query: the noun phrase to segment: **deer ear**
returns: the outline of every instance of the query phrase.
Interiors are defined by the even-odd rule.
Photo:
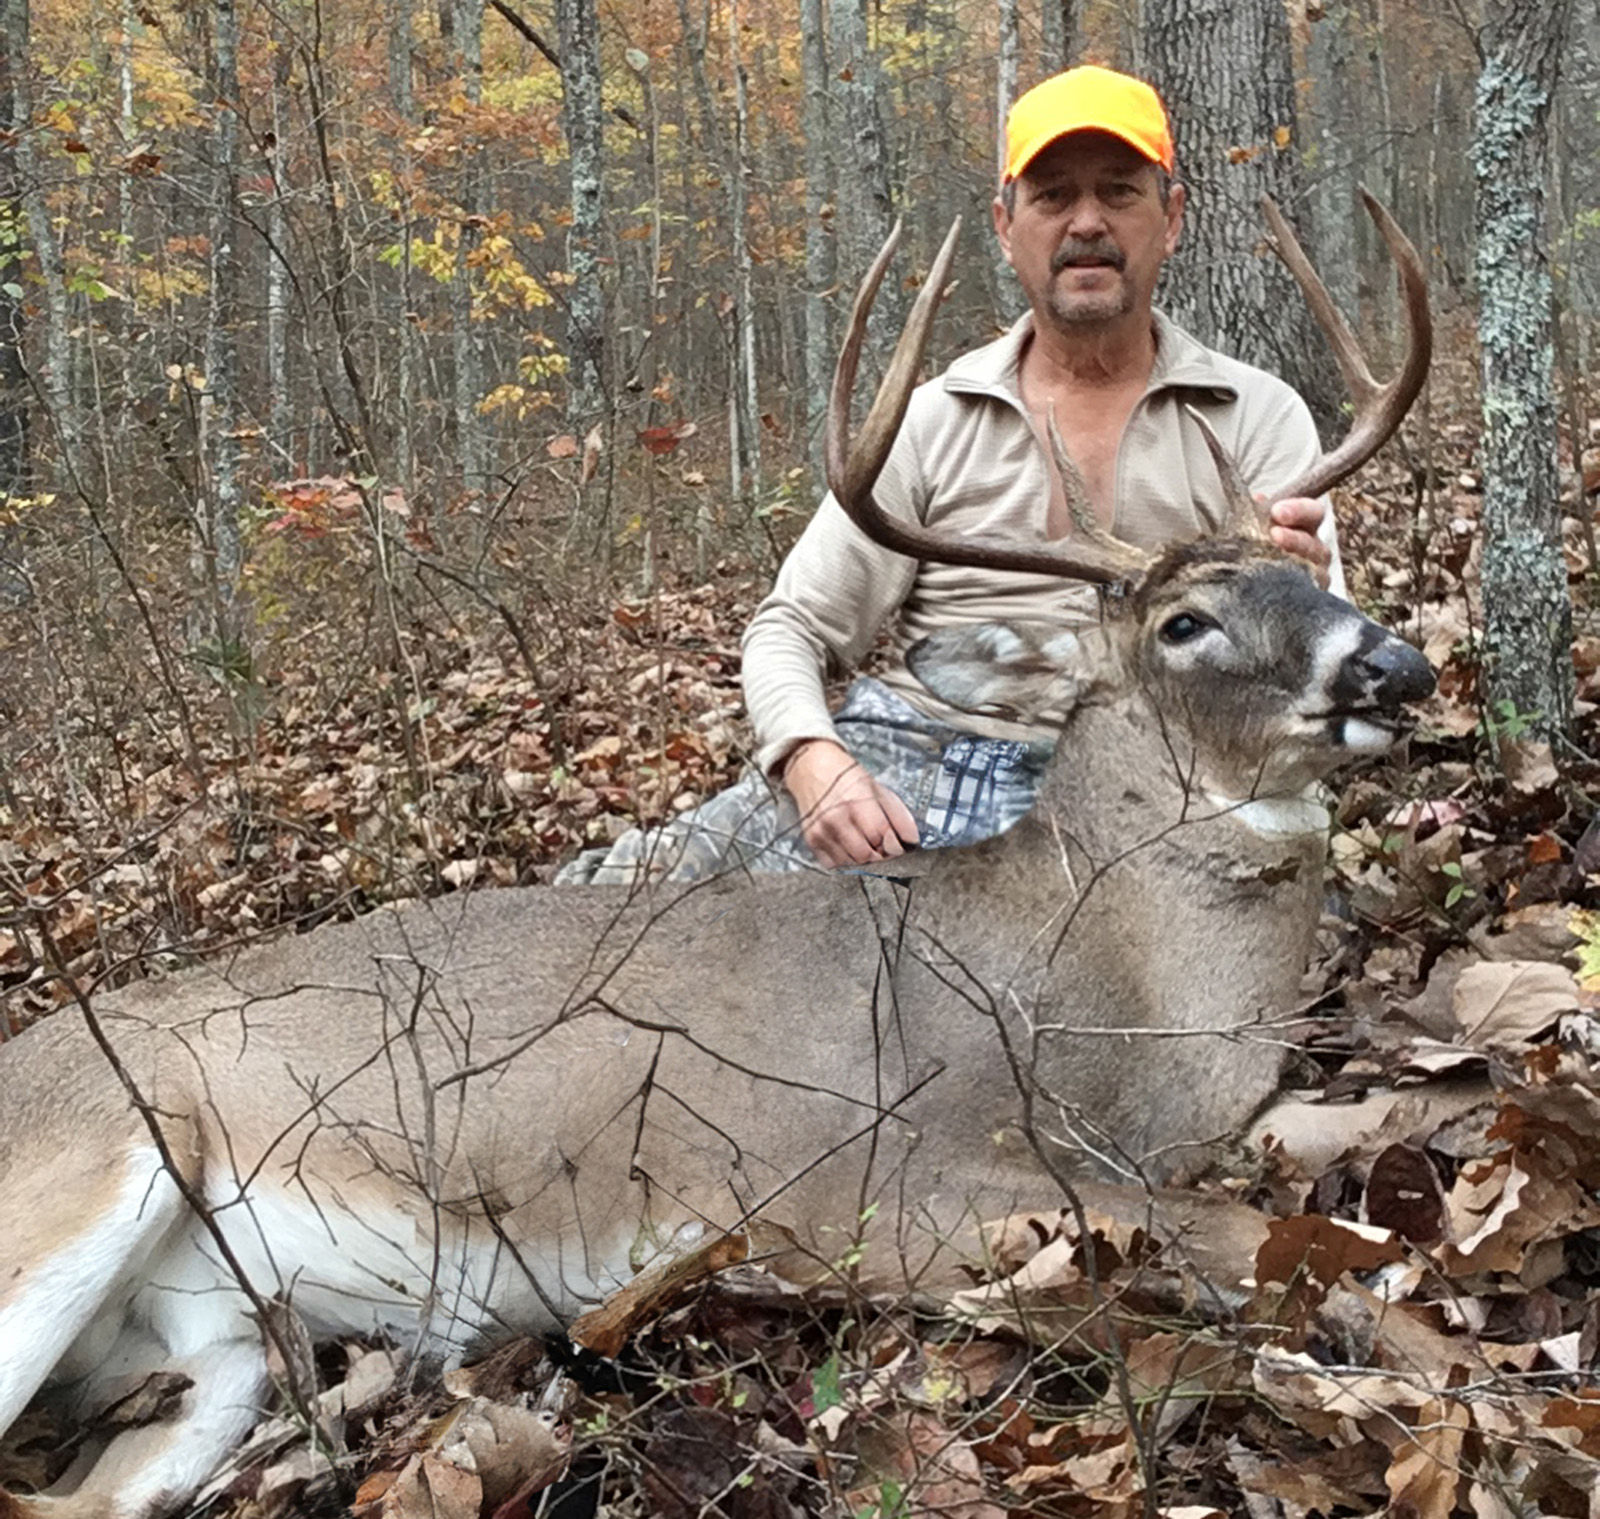
[[[1041,625],[994,623],[942,630],[913,644],[906,653],[907,665],[919,681],[940,699],[965,712],[1027,722],[1067,712],[1075,703],[1079,686],[1078,669],[1083,655],[1079,638],[1069,631]]]

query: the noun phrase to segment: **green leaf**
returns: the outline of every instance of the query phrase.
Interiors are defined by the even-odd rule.
[[[812,1377],[812,1398],[814,1412],[818,1414],[841,1405],[843,1400],[840,1382],[840,1367],[838,1355],[834,1352],[814,1370]]]

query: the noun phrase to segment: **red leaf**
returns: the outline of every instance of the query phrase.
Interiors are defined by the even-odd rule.
[[[650,454],[657,456],[668,454],[675,450],[679,444],[697,432],[697,424],[692,421],[682,420],[675,423],[640,430],[637,434],[638,440]]]

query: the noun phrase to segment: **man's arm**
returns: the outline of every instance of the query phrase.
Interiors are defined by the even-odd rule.
[[[852,669],[870,648],[881,626],[896,613],[913,586],[917,563],[874,544],[852,524],[830,494],[786,560],[774,588],[755,614],[744,638],[743,685],[757,741],[757,764],[789,790],[799,808],[805,841],[823,865],[864,864],[899,854],[917,841],[917,825],[902,800],[859,765],[840,742],[826,705],[824,685],[828,668]],[[897,444],[874,492],[884,509],[911,518],[915,516],[911,453]]]
[[[829,739],[809,739],[795,747],[783,769],[782,781],[798,804],[805,841],[822,864],[830,868],[851,864],[864,864],[901,855],[919,840],[916,821],[900,797],[877,781],[839,742]]]

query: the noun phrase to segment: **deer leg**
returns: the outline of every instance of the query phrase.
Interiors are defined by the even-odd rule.
[[[2,1210],[11,1234],[0,1246],[0,1265],[11,1265],[11,1280],[0,1284],[0,1343],[8,1348],[0,1367],[0,1430],[9,1427],[47,1380],[65,1383],[70,1400],[89,1408],[104,1404],[106,1390],[141,1369],[173,1370],[193,1380],[179,1416],[116,1435],[86,1473],[80,1466],[51,1492],[25,1498],[0,1491],[0,1519],[135,1519],[159,1511],[198,1484],[254,1422],[267,1377],[259,1333],[241,1311],[244,1298],[195,1255],[186,1207],[153,1146],[133,1145],[119,1168],[102,1165],[83,1177],[81,1189],[67,1184],[12,1200],[30,1207]],[[152,1289],[151,1277],[171,1271],[177,1261],[189,1262],[180,1293]]]
[[[138,1147],[127,1153],[121,1171],[99,1164],[77,1177],[55,1175],[53,1188],[0,1199],[8,1239],[0,1242],[0,1341],[8,1350],[0,1365],[0,1430],[8,1428],[52,1373],[69,1382],[78,1375],[74,1361],[88,1371],[121,1333],[129,1284],[182,1216],[182,1200],[151,1147]]]
[[[116,1434],[85,1473],[75,1470],[48,1492],[28,1498],[0,1496],[0,1519],[139,1519],[168,1510],[175,1495],[193,1492],[257,1422],[268,1380],[266,1358],[258,1335],[243,1336],[228,1343],[210,1346],[192,1356],[161,1358],[161,1369],[187,1376],[192,1384],[183,1396],[182,1410],[173,1417]]]

